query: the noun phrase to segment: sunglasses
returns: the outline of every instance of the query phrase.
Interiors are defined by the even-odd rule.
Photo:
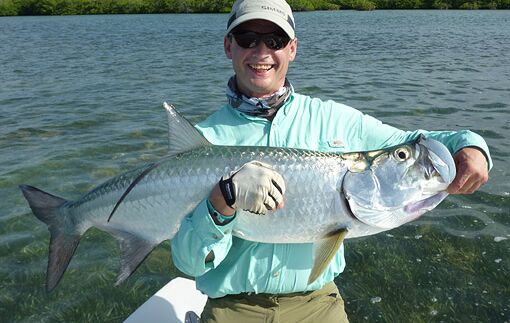
[[[283,36],[278,34],[272,33],[260,33],[248,31],[249,32],[239,32],[229,34],[233,36],[239,46],[246,49],[251,48],[257,47],[262,40],[268,48],[272,50],[278,50],[286,47],[290,40],[289,36]]]

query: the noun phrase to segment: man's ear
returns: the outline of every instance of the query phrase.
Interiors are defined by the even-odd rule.
[[[231,49],[232,43],[230,37],[226,36],[224,38],[224,50],[227,57],[227,58],[232,59],[232,54]]]
[[[291,39],[290,50],[290,61],[294,61],[295,58],[297,53],[297,49],[298,39],[296,38],[292,40]]]

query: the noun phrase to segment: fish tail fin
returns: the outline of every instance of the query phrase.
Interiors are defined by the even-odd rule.
[[[59,207],[68,201],[28,185],[19,185],[20,188],[35,216],[47,225],[50,233],[49,255],[47,273],[47,282],[46,287],[47,291],[53,290],[59,282],[68,266],[71,259],[79,243],[81,234],[75,230],[70,230],[70,233],[65,230],[68,227],[65,222],[65,217],[61,216]]]

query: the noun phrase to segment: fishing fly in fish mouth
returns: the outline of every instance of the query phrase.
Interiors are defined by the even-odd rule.
[[[455,176],[455,165],[448,149],[437,141],[421,137],[409,143],[376,151],[339,154],[289,148],[226,146],[213,146],[185,119],[171,106],[165,103],[168,115],[170,132],[173,136],[169,155],[158,162],[147,165],[112,178],[75,201],[69,201],[26,185],[20,186],[36,217],[47,224],[51,234],[47,287],[51,290],[58,284],[83,234],[91,227],[109,232],[119,240],[121,251],[121,270],[117,283],[124,281],[140,264],[155,246],[165,240],[172,239],[189,213],[207,196],[221,174],[235,170],[256,160],[281,174],[285,181],[285,207],[268,211],[263,215],[240,209],[231,234],[246,240],[271,243],[314,243],[318,250],[329,250],[324,258],[316,257],[310,279],[311,283],[324,270],[343,239],[369,235],[397,227],[414,219],[439,204],[447,195],[445,189]]]

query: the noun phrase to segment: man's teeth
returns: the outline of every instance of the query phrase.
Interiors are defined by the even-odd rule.
[[[259,70],[266,70],[266,71],[271,69],[272,67],[272,65],[268,64],[251,64],[249,65],[252,69]]]

